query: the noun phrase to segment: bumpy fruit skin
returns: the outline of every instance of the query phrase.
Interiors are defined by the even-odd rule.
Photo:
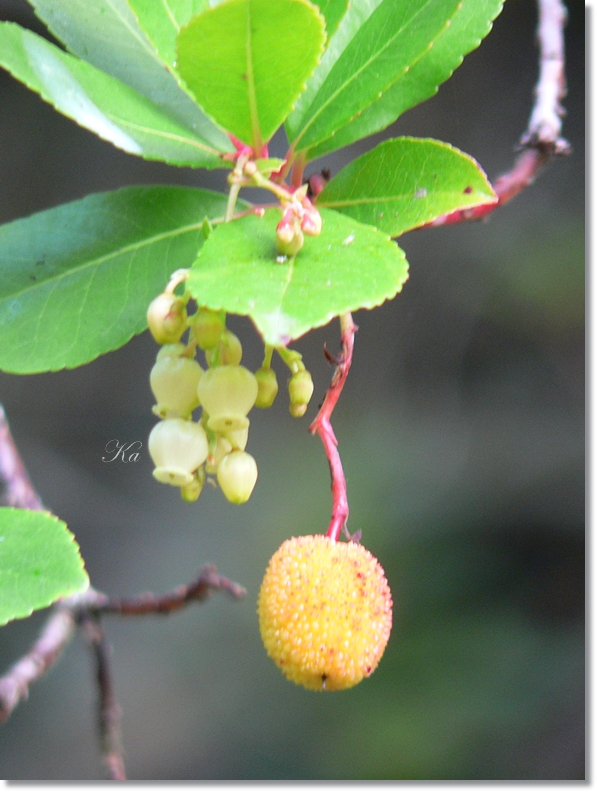
[[[392,600],[390,590],[381,565],[363,546],[354,542],[338,542],[321,535],[295,537],[285,541],[271,559],[260,590],[258,608],[261,635],[267,652],[289,680],[313,690],[339,690],[352,687],[371,674],[378,664],[390,635],[392,620]]]

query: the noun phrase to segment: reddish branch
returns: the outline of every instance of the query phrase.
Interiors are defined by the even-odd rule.
[[[14,664],[0,680],[0,723],[5,722],[19,702],[27,699],[30,685],[54,665],[74,634],[76,627],[81,628],[91,648],[95,662],[98,691],[98,717],[103,757],[112,780],[126,780],[120,736],[120,709],[116,700],[110,661],[110,649],[101,622],[101,617],[106,614],[130,615],[165,614],[178,610],[194,602],[202,602],[214,591],[224,591],[236,598],[242,598],[246,592],[241,586],[219,575],[215,567],[207,564],[192,583],[160,596],[144,594],[128,598],[114,598],[90,588],[83,593],[64,598],[55,605],[37,640],[28,652]],[[15,507],[39,510],[44,508],[30,481],[12,438],[4,411],[0,405],[0,481],[5,491],[3,502]]]
[[[322,405],[316,417],[308,430],[313,434],[318,434],[323,444],[330,468],[332,496],[332,515],[327,534],[332,540],[337,541],[342,530],[346,530],[346,526],[349,513],[346,484],[345,478],[337,446],[338,444],[330,419],[343,388],[351,365],[354,345],[354,337],[357,327],[353,322],[351,314],[347,313],[340,318],[341,324],[341,351],[337,357],[333,358],[326,352],[329,359],[336,363],[336,369]]]
[[[509,201],[524,189],[532,184],[543,167],[552,157],[570,154],[570,145],[560,135],[564,111],[561,102],[566,93],[564,43],[563,31],[567,16],[562,0],[538,0],[539,12],[539,21],[537,34],[540,52],[539,61],[539,79],[535,89],[535,102],[526,131],[520,139],[521,153],[510,172],[498,178],[493,186],[497,197],[497,201],[467,209],[456,210],[439,217],[426,225],[430,227],[446,225],[485,217]]]

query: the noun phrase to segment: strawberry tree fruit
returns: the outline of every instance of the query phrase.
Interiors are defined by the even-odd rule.
[[[258,476],[257,466],[254,458],[246,452],[241,450],[233,450],[220,461],[217,471],[217,480],[227,500],[239,505],[248,501],[253,490]]]
[[[173,294],[165,292],[156,297],[150,304],[147,313],[147,320],[149,328],[156,342],[160,344],[170,344],[178,341],[187,327],[187,314],[185,301]]]
[[[208,426],[211,430],[218,432],[234,431],[248,427],[249,421],[246,416],[253,406],[257,397],[258,387],[256,378],[249,370],[242,366],[224,365],[207,370],[201,378],[197,390],[199,400],[205,411],[209,415]]]
[[[192,412],[200,404],[196,390],[204,370],[197,362],[187,357],[175,354],[169,354],[161,356],[159,355],[150,373],[150,385],[157,402],[153,409],[154,413],[163,418],[171,418],[175,417],[188,418]],[[184,345],[176,345],[184,352]]]
[[[326,536],[314,535],[296,537],[285,541],[271,559],[260,590],[258,608],[261,635],[267,652],[288,679],[311,690],[339,690],[353,687],[375,670],[388,642],[392,624],[392,597],[384,572],[377,559],[361,545],[355,542],[337,542]]]
[[[195,471],[204,463],[208,455],[208,440],[204,429],[199,424],[179,418],[168,418],[157,424],[150,433],[148,441],[149,452],[156,467],[152,474],[159,482],[182,487],[192,483]]]

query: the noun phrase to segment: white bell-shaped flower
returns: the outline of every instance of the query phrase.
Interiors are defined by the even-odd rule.
[[[191,484],[193,480],[193,474],[206,459],[208,454],[208,440],[204,429],[199,424],[179,418],[169,418],[158,423],[151,431],[148,442],[149,452],[156,466],[153,475],[160,482],[180,487]]]
[[[202,376],[198,384],[197,393],[201,404],[209,417],[208,426],[211,430],[222,433],[243,429],[249,427],[249,421],[246,416],[255,403],[258,391],[258,385],[255,377],[249,370],[242,366],[226,365],[207,370]]]
[[[225,496],[231,503],[238,504],[245,503],[249,498],[254,488],[258,475],[257,466],[254,458],[245,451],[235,450],[224,457],[218,466],[217,477],[218,482]]]
[[[199,404],[197,389],[203,370],[196,360],[174,355],[159,356],[150,373],[150,385],[157,402],[153,409],[154,413],[163,418],[169,418],[178,417],[187,418]]]

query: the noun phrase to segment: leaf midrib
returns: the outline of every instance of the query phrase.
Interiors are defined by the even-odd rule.
[[[31,285],[27,284],[28,288],[9,294],[0,297],[0,302],[11,300],[30,294],[49,285],[55,285],[65,278],[93,267],[99,268],[102,264],[121,255],[138,251],[151,244],[180,235],[201,229],[203,221],[162,233],[145,239],[141,242],[127,245],[100,257],[85,261],[82,265],[73,267],[55,276]]]
[[[371,197],[346,200],[342,200],[327,202],[326,201],[316,204],[320,207],[327,208],[341,206],[353,206],[363,204],[371,204],[381,202],[393,202],[415,198],[410,192],[408,193],[402,193],[389,196]],[[446,196],[455,192],[458,193],[460,189],[448,190],[434,190],[432,194],[424,197]],[[469,193],[471,197],[475,193]],[[491,197],[489,193],[487,193],[488,197]],[[477,190],[478,194],[481,191]],[[415,200],[422,200],[418,198]]]

